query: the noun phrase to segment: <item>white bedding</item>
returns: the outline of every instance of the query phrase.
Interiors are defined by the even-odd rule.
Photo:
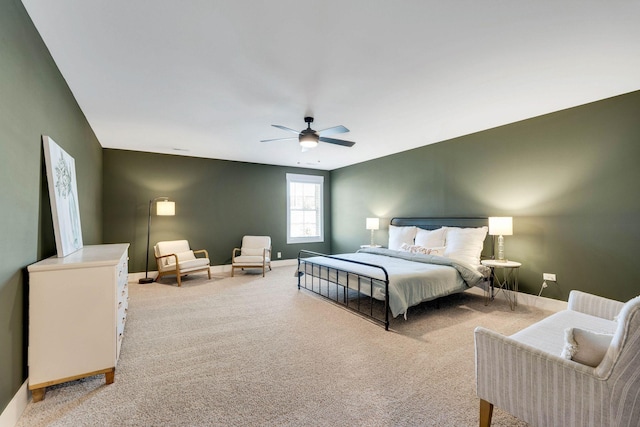
[[[483,276],[476,268],[444,257],[418,254],[414,254],[386,249],[372,248],[355,253],[336,255],[336,257],[368,263],[385,267],[389,277],[389,305],[393,318],[406,313],[408,308],[421,302],[464,291],[480,282]],[[302,259],[304,261],[372,277],[381,281],[374,281],[373,298],[381,300],[385,299],[384,283],[385,275],[381,269],[357,264],[332,258],[318,257]],[[335,270],[325,270],[319,271],[315,268],[313,275],[343,286],[347,286],[351,289],[358,289],[358,282],[355,275],[343,273],[337,274]],[[368,280],[361,280],[359,291],[368,296],[371,294]],[[303,271],[311,275],[310,265],[305,265]]]

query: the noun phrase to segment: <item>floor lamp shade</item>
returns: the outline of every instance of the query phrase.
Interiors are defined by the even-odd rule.
[[[147,242],[146,251],[145,274],[144,278],[139,279],[139,283],[143,284],[153,282],[154,279],[148,277],[149,263],[150,230],[152,206],[156,201],[156,215],[161,216],[175,216],[175,202],[169,201],[168,197],[162,196],[149,200],[148,217]]]
[[[505,261],[504,250],[504,235],[513,235],[513,222],[512,217],[489,217],[488,221],[489,229],[489,235],[498,236],[498,252],[497,261]]]
[[[158,201],[156,205],[156,214],[159,216],[174,216],[175,214],[175,202],[165,200],[161,201]]]

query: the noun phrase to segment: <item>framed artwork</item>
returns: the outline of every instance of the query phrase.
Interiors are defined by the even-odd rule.
[[[79,210],[76,175],[74,159],[67,153],[48,136],[43,135],[43,142],[46,170],[57,252],[57,257],[63,257],[75,252],[83,247],[82,234]]]

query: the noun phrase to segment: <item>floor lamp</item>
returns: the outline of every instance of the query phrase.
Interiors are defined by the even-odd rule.
[[[156,208],[156,215],[161,216],[175,216],[175,202],[169,201],[168,197],[161,196],[163,197],[157,197],[149,201],[148,218],[147,243],[146,250],[146,258],[145,277],[138,280],[140,284],[147,284],[152,282],[155,280],[148,277],[149,263],[150,230],[152,204],[157,201]]]

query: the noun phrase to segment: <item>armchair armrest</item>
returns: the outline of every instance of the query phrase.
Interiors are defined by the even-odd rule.
[[[609,320],[613,320],[619,313],[624,306],[623,302],[613,300],[580,291],[573,290],[570,292],[567,309],[580,312]]]
[[[195,257],[196,254],[201,254],[201,253],[205,255],[204,258],[209,258],[208,251],[205,249],[201,249],[203,250],[194,250],[193,252]]]
[[[164,258],[173,257],[175,258],[175,264],[178,264],[178,255],[176,254],[166,254],[168,255],[156,256],[156,261],[157,261]]]
[[[232,254],[232,263],[233,261],[239,252],[241,252],[241,249],[236,247],[236,248],[233,249]]]

